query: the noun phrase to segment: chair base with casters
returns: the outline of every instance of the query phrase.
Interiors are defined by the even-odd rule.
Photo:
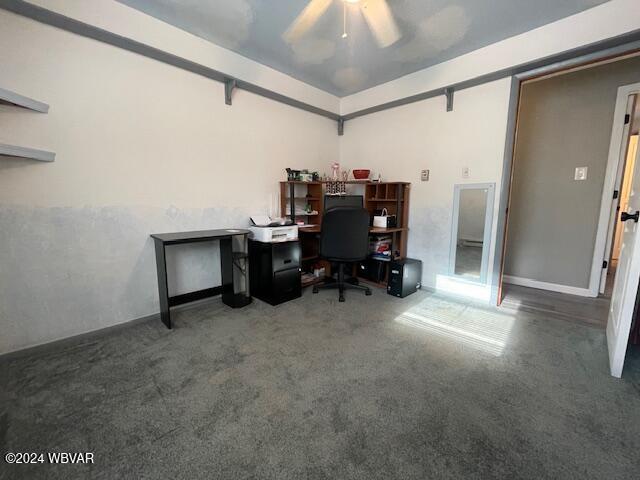
[[[339,302],[345,302],[344,292],[346,289],[359,290],[364,291],[367,296],[371,295],[372,293],[369,287],[359,285],[357,279],[354,278],[345,280],[344,263],[340,263],[338,271],[338,279],[334,281],[326,281],[321,285],[313,285],[313,294],[318,293],[320,289],[339,289]]]

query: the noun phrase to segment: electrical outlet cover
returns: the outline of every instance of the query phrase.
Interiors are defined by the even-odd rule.
[[[578,181],[582,181],[587,179],[588,173],[588,167],[577,167],[575,170],[574,180]]]

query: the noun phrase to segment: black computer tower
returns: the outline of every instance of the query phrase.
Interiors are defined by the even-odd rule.
[[[250,291],[251,295],[272,305],[276,305],[301,296],[301,248],[298,240],[278,243],[266,243],[249,240],[249,261]]]
[[[421,288],[422,265],[422,261],[414,259],[406,258],[402,260],[391,261],[388,281],[387,292],[391,295],[403,298],[415,292]]]

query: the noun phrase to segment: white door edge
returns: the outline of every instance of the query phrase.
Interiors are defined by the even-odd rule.
[[[640,82],[629,85],[618,87],[610,145],[606,170],[596,237],[589,284],[589,289],[593,296],[597,296],[600,290],[600,286],[603,270],[602,265],[606,255],[605,251],[609,227],[611,208],[611,201],[615,187],[625,127],[623,120],[627,110],[628,96],[640,93]]]
[[[603,259],[603,266],[601,273],[599,293],[604,293],[606,287],[608,271],[609,271],[611,256],[614,240],[614,234],[617,227],[618,213],[618,206],[620,202],[620,197],[622,193],[622,185],[624,176],[626,169],[626,159],[628,150],[630,135],[630,123],[624,123],[620,143],[614,190],[619,192],[618,198],[614,199],[612,194],[609,200],[610,209],[609,214],[609,220],[607,226],[606,242]],[[627,97],[627,106],[625,113],[629,115],[633,115],[636,103],[631,95]]]

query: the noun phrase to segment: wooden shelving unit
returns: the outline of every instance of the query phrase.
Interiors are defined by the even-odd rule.
[[[372,236],[387,235],[392,238],[392,253],[394,259],[400,259],[406,256],[410,186],[408,182],[387,182],[347,181],[346,184],[363,191],[356,193],[363,195],[364,205],[371,217],[385,207],[389,215],[397,215],[397,226],[393,228],[384,228],[370,227],[369,231]],[[299,230],[302,252],[303,271],[312,271],[314,265],[320,264],[324,267],[326,272],[330,275],[330,265],[326,262],[319,260],[319,237],[324,209],[324,199],[325,185],[330,182],[311,182],[294,181],[280,183],[281,217],[291,217],[291,201],[292,197],[294,207],[305,202],[310,204],[318,213],[314,215],[306,215],[294,214],[295,220],[303,220],[307,226],[300,226]],[[373,282],[363,278],[362,280],[380,287],[385,287],[388,275],[388,262],[382,262],[387,264],[384,282]],[[354,274],[358,273],[354,268]]]
[[[311,205],[312,210],[319,213],[295,213],[295,217],[300,217],[307,223],[311,223],[311,218],[313,223],[320,223],[322,214],[323,194],[324,191],[322,182],[281,182],[280,187],[281,211],[281,216],[290,216],[290,210],[292,203],[295,211],[296,207],[307,204]],[[293,190],[293,196],[290,194]]]

